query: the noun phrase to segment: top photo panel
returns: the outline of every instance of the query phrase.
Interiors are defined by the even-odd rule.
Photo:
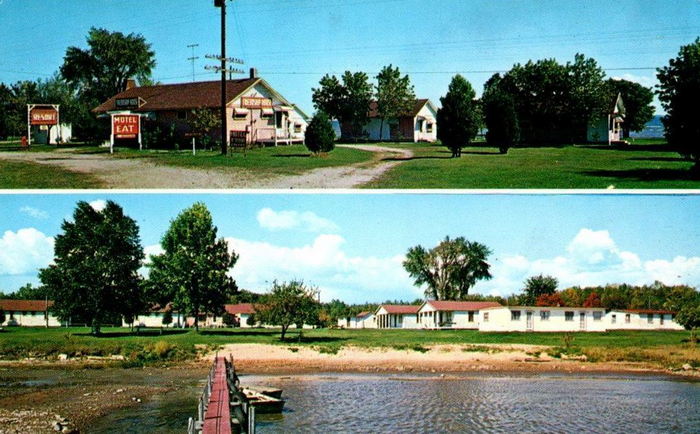
[[[36,0],[0,0],[0,189],[600,189],[700,189],[700,1],[576,0],[433,1],[415,0],[74,0],[67,2]]]

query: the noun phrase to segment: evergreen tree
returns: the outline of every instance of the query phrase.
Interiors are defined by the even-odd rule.
[[[312,152],[316,154],[323,152],[329,152],[334,149],[335,141],[335,134],[328,116],[323,112],[319,111],[312,118],[306,130],[305,137],[305,143],[307,148]]]
[[[474,139],[478,131],[479,121],[475,100],[475,92],[469,82],[460,75],[456,75],[452,78],[447,94],[440,99],[442,107],[437,111],[438,137],[445,146],[452,151],[452,157],[460,157],[462,148],[468,145],[470,141]]]

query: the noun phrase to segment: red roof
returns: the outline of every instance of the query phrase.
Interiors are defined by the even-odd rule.
[[[116,105],[116,100],[124,98],[140,98],[144,101],[139,108],[130,110],[136,112],[145,112],[163,110],[180,110],[193,109],[201,107],[216,108],[220,107],[221,102],[220,81],[207,81],[203,82],[197,82],[161,85],[134,87],[119,93],[92,110],[97,113],[119,110]],[[252,86],[260,82],[260,78],[249,79],[227,80],[227,97],[230,101],[235,99]]]
[[[354,317],[359,318],[364,317],[369,315],[372,313],[368,311],[364,311],[359,313]]]
[[[150,307],[149,310],[150,313],[164,313],[169,311],[173,311],[172,307],[172,303],[168,303],[166,306],[162,306],[158,304],[155,304]]]
[[[227,313],[232,314],[255,314],[255,306],[251,303],[240,303],[238,304],[227,304],[224,306]]]
[[[49,299],[48,303],[46,300],[22,300],[4,299],[0,299],[0,309],[7,311],[20,312],[43,311],[47,310],[47,304],[49,308],[55,303]]]
[[[626,312],[632,313],[651,314],[675,314],[675,312],[667,310],[663,310],[643,309],[624,309],[621,311]]]
[[[415,305],[381,305],[379,309],[384,308],[388,313],[393,314],[416,314],[421,306]]]
[[[474,301],[428,301],[425,303],[430,305],[439,311],[477,311],[481,309],[495,307],[501,307],[501,304],[496,302]]]
[[[427,99],[416,99],[412,108],[410,112],[402,115],[408,117],[415,117],[419,113],[422,108],[429,100]],[[379,117],[377,110],[377,101],[370,101],[369,116],[371,118],[375,118]]]

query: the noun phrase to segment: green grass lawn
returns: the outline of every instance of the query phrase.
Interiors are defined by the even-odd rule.
[[[0,160],[0,189],[15,189],[19,188],[28,189],[53,189],[84,188],[100,188],[103,186],[98,179],[89,175],[72,172],[59,167],[46,165],[30,162],[8,161]]]
[[[414,158],[397,166],[365,187],[372,188],[501,188],[515,189],[548,188],[554,189],[571,188],[605,189],[612,187],[619,189],[651,189],[700,188],[700,178],[693,179],[689,171],[692,163],[681,158],[679,154],[666,149],[662,141],[639,140],[626,147],[610,147],[602,145],[514,148],[505,155],[499,154],[497,149],[486,147],[465,147],[461,158],[450,159],[451,152],[441,145],[427,144],[397,144],[414,152]]]

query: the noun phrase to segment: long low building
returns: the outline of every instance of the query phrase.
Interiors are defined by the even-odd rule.
[[[500,303],[494,302],[445,301],[426,301],[420,307],[418,311],[418,327],[430,329],[478,329],[481,322],[481,318],[480,311],[485,308],[494,307],[500,307]]]
[[[49,311],[54,302],[50,300],[24,300],[0,299],[0,309],[4,312],[5,318],[5,322],[0,322],[0,326],[18,326],[41,327],[54,327],[62,325],[58,318]]]

